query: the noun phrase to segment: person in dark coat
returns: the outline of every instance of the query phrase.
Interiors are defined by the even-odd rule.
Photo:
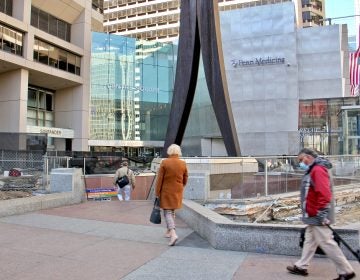
[[[331,229],[325,226],[335,222],[334,215],[334,203],[332,187],[329,170],[333,165],[326,159],[321,157],[314,151],[305,147],[298,153],[299,167],[306,171],[301,182],[301,206],[303,215],[302,220],[307,225],[305,233],[305,239],[301,257],[293,266],[288,266],[287,269],[290,273],[304,276],[308,275],[308,268],[318,246],[324,251],[327,256],[335,265],[339,276],[335,280],[346,280],[354,278],[355,274],[353,269],[333,237]]]
[[[163,210],[167,227],[167,231],[164,236],[170,238],[169,246],[174,246],[178,238],[175,229],[175,209],[179,209],[182,207],[183,191],[188,179],[188,170],[185,161],[178,158],[182,155],[180,146],[173,144],[168,147],[167,153],[169,158],[162,160],[158,172],[155,193],[160,200],[160,206]]]

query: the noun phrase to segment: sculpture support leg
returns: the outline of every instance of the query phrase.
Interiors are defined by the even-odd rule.
[[[166,157],[166,153],[167,147],[174,143],[180,145],[182,141],[190,113],[195,93],[198,71],[200,56],[200,41],[198,31],[196,13],[196,2],[192,0],[182,0],[181,5],[180,32],[177,63],[175,81],[173,98],[171,108],[164,148],[162,157]]]
[[[211,101],[220,130],[223,137],[228,156],[240,156],[240,148],[237,135],[233,116],[230,101],[227,84],[223,57],[222,48],[219,17],[218,16],[217,1],[202,0],[198,9],[200,21],[199,25],[200,31],[200,41],[203,57],[208,59],[204,59],[204,70]]]
[[[180,21],[179,44],[177,64],[173,98],[163,153],[164,158],[166,155],[166,151],[168,146],[174,143],[180,145],[182,141],[190,113],[195,93],[200,57],[200,48],[203,56],[205,76],[211,100],[228,155],[229,156],[240,156],[240,149],[230,104],[223,60],[220,30],[217,5],[218,5],[218,0],[181,0],[181,6]]]

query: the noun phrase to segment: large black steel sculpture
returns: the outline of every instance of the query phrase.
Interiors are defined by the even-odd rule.
[[[203,60],[206,80],[212,104],[219,127],[224,141],[225,147],[229,156],[240,156],[240,149],[229,99],[223,59],[219,20],[218,5],[218,0],[181,0],[180,27],[178,55],[173,98],[163,153],[163,156],[166,156],[167,147],[173,143],[180,145],[182,141],[192,105],[196,87],[201,49]]]

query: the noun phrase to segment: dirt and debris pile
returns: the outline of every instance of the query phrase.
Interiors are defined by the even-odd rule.
[[[5,200],[18,198],[29,197],[33,196],[32,192],[26,191],[0,191],[0,200]]]
[[[25,175],[17,177],[11,176],[0,176],[0,200],[4,200],[17,198],[28,197],[33,196],[33,192],[41,189],[41,183],[39,175]]]
[[[272,223],[295,224],[302,224],[301,217],[301,210],[299,197],[284,197],[272,200],[262,201],[253,200],[243,204],[228,204],[224,203],[208,205],[208,208],[236,222],[245,222],[252,223],[256,222],[261,223]],[[346,225],[350,223],[359,222],[360,218],[360,188],[353,188],[346,190],[336,191],[335,198],[335,203],[336,219],[337,225]]]

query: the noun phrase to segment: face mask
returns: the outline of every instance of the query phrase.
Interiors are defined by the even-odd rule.
[[[305,170],[305,171],[308,170],[309,166],[304,163],[305,162],[300,162],[299,165],[300,169]]]

